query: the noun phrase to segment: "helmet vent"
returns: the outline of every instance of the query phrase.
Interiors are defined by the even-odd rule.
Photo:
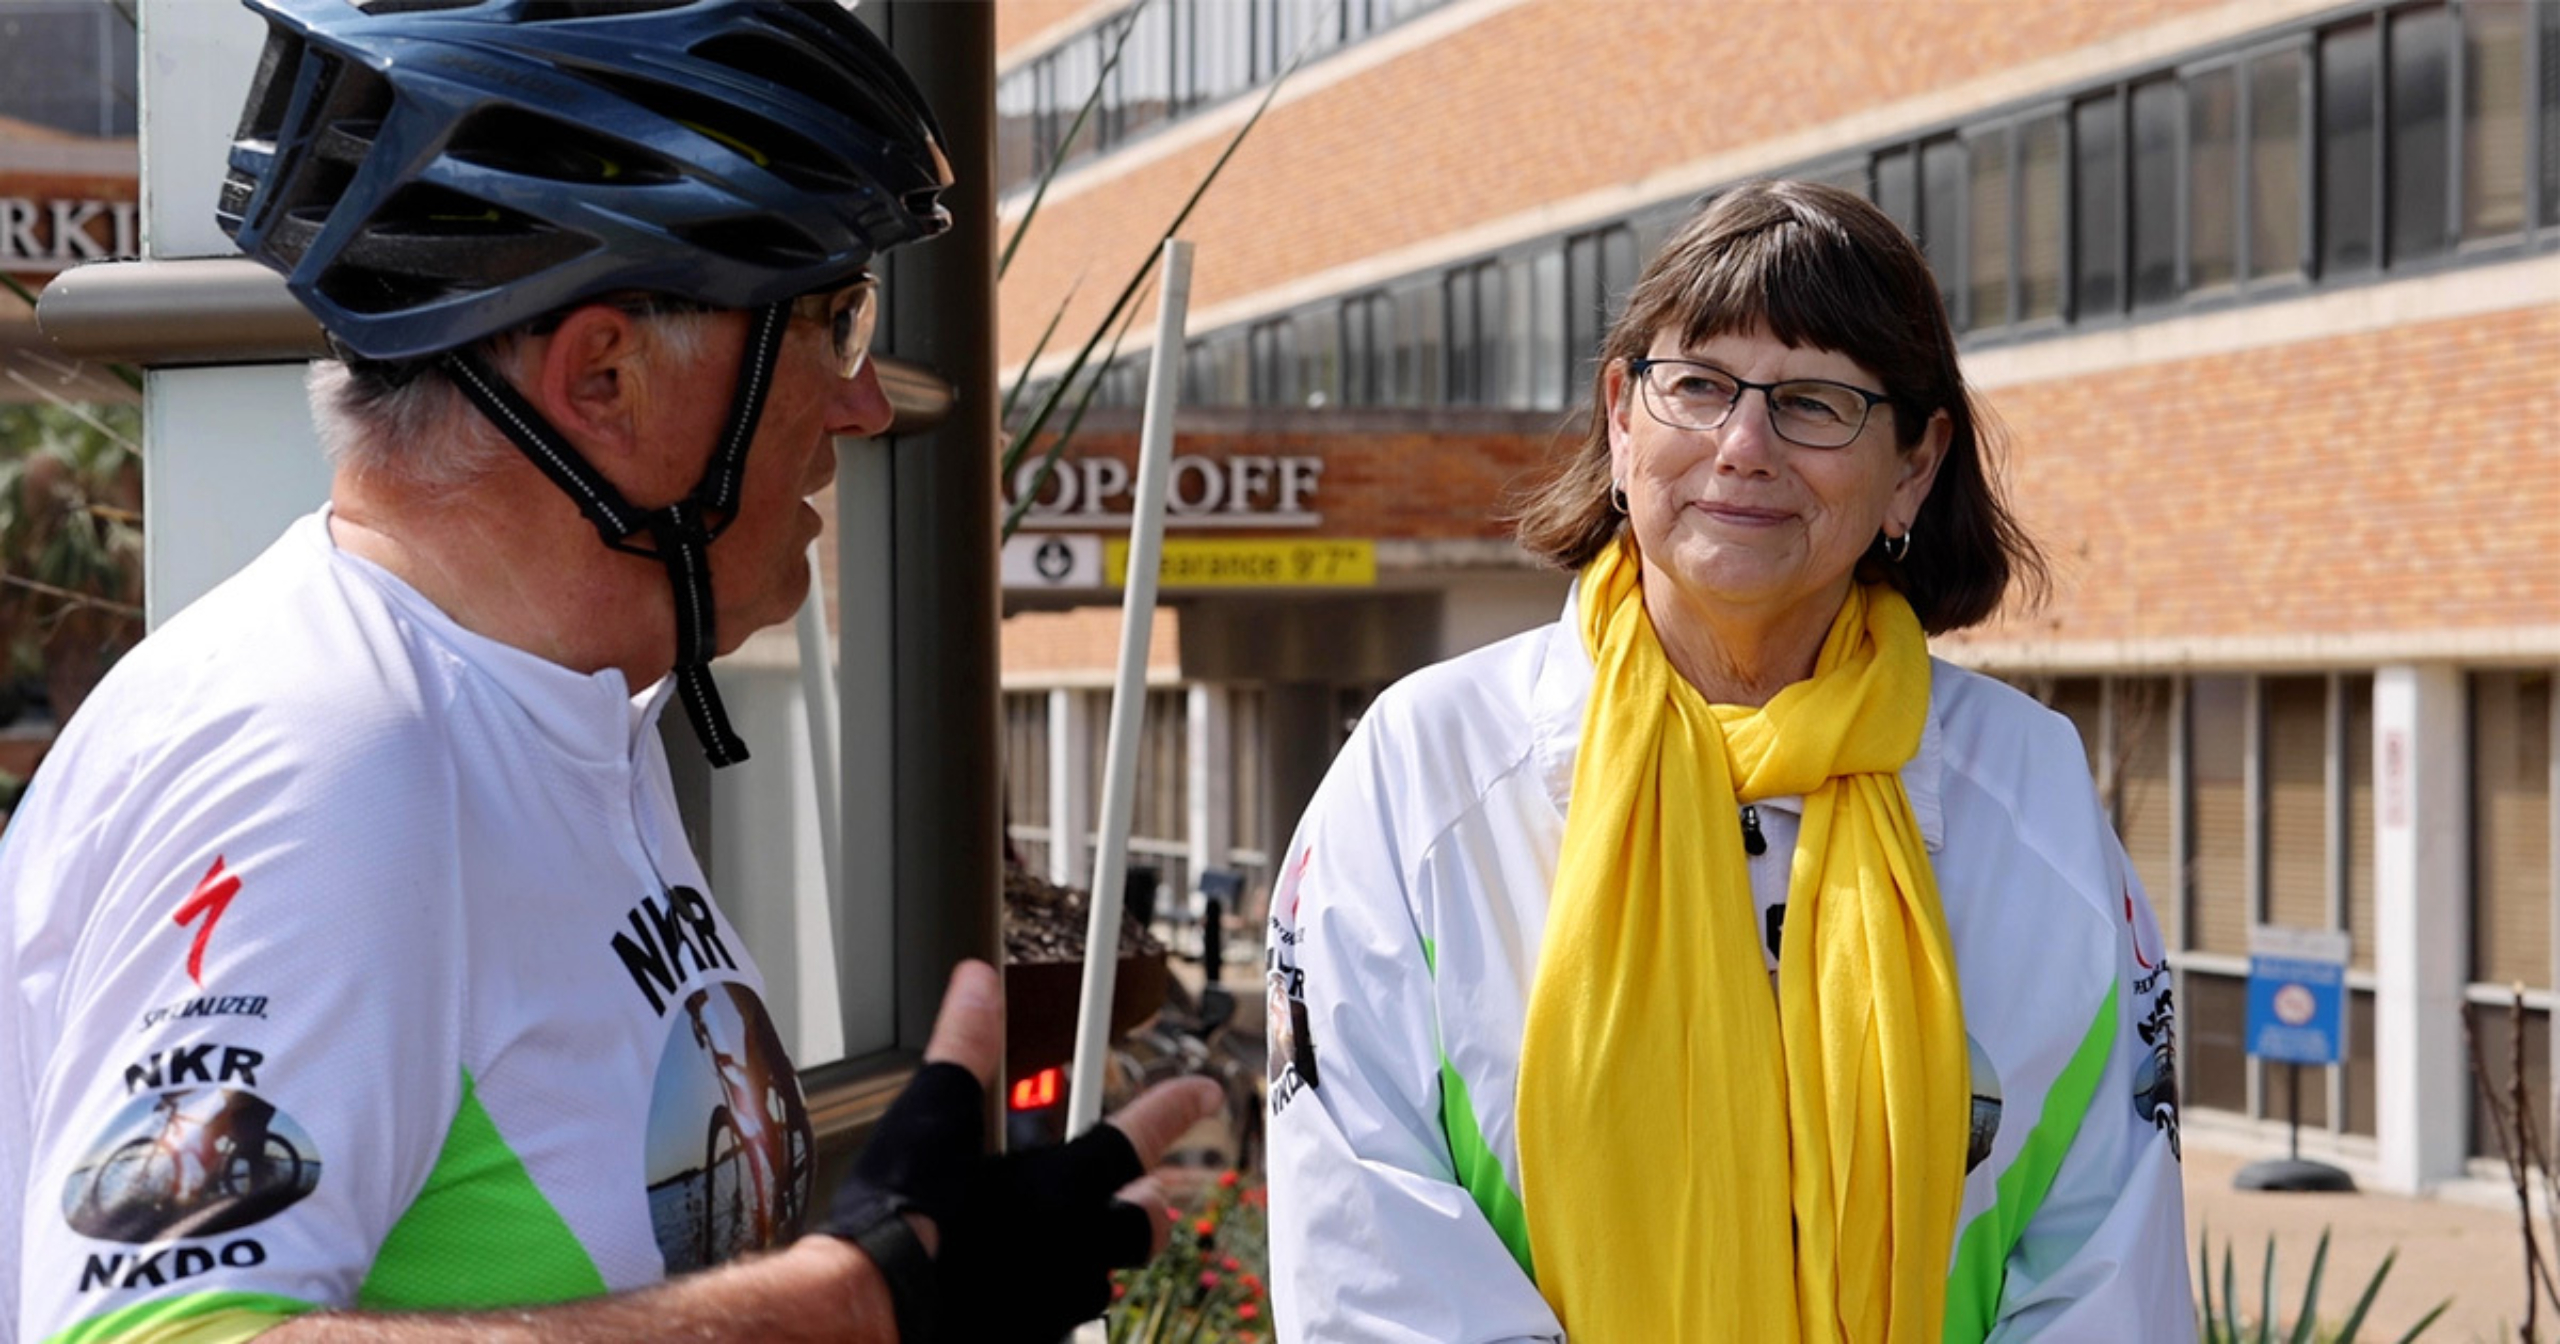
[[[808,266],[824,261],[828,252],[802,232],[777,218],[748,216],[677,227],[671,231],[688,242],[715,254],[756,265],[777,268]]]
[[[614,88],[629,100],[712,139],[796,187],[830,195],[856,186],[835,167],[841,156],[825,153],[800,133],[719,100],[670,85],[636,80],[597,69],[584,74]]]
[[[782,86],[800,96],[850,118],[875,135],[894,140],[896,120],[878,109],[862,78],[827,63],[804,48],[755,33],[730,33],[708,39],[690,48],[694,57]]]
[[[499,106],[477,111],[455,130],[448,151],[454,158],[472,165],[564,184],[645,186],[668,184],[682,179],[673,164],[626,140],[608,140],[578,126],[522,108]]]

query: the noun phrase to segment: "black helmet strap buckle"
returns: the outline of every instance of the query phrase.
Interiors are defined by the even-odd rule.
[[[702,477],[685,499],[653,511],[635,508],[508,383],[470,349],[454,350],[441,357],[440,366],[481,412],[575,503],[611,549],[660,561],[665,566],[673,594],[676,646],[673,674],[689,720],[714,768],[747,760],[749,752],[730,724],[707,666],[717,651],[716,610],[711,587],[707,548],[736,517],[747,452],[762,414],[792,310],[788,301],[753,310],[730,412]],[[645,531],[651,544],[640,545],[633,539]]]

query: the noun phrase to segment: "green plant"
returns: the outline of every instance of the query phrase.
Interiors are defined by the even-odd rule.
[[[42,675],[56,720],[67,719],[109,665],[142,635],[142,579],[140,412],[135,406],[89,406],[69,403],[0,406],[0,676]]]
[[[1177,234],[1301,63],[1309,48],[1305,47],[1275,76],[1259,101],[1164,228],[1101,319],[1028,415],[1008,432],[998,478],[1009,483],[1032,446],[1063,407],[1067,416],[1041,452],[1036,473],[1020,490],[1001,521],[1000,538],[1010,538],[1051,476],[1100,388],[1100,377],[1084,377],[1089,368],[1098,374],[1114,358],[1136,315],[1133,305],[1148,288],[1164,242]],[[1099,103],[1143,5],[1131,7],[1091,90],[1059,143],[1071,144]],[[1002,402],[1008,423],[1030,385],[1032,370],[1046,350],[1076,292],[1072,286],[1044,329]],[[998,278],[1004,278],[1060,164],[1055,156],[1042,173],[999,259]],[[1108,339],[1099,364],[1093,358]]]
[[[1207,1190],[1199,1213],[1177,1212],[1172,1242],[1150,1264],[1116,1274],[1106,1328],[1109,1344],[1242,1344],[1270,1337],[1270,1305],[1265,1281],[1268,1271],[1266,1187],[1247,1184],[1232,1170]]]
[[[2276,1306],[2276,1246],[2271,1235],[2263,1257],[2258,1316],[2246,1323],[2240,1311],[2231,1242],[2222,1245],[2220,1313],[2216,1311],[2210,1230],[2199,1239],[2198,1259],[2201,1329],[2203,1344],[2277,1344],[2280,1326]],[[2397,1250],[2386,1255],[2364,1287],[2346,1321],[2333,1332],[2320,1327],[2317,1308],[2331,1235],[2325,1227],[2316,1248],[2300,1307],[2295,1311],[2291,1331],[2281,1337],[2288,1344],[2353,1344],[2393,1264]],[[2450,1297],[2434,1307],[2397,1339],[2402,1344],[2418,1339],[2451,1305]]]

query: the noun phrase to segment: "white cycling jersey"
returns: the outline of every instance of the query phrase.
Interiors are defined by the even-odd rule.
[[[1565,1338],[1535,1283],[1521,1201],[1513,1105],[1523,1018],[1535,974],[1592,672],[1570,604],[1561,621],[1415,674],[1378,698],[1323,782],[1288,851],[1274,895],[1269,950],[1273,1295],[1280,1338],[1458,1344]],[[1935,661],[1923,743],[1901,775],[1934,865],[1958,961],[1975,1099],[1961,1219],[1949,1271],[1947,1340],[2185,1341],[2193,1337],[2177,1148],[2172,997],[2154,918],[2096,798],[2082,749],[2068,722],[2000,683]],[[1765,930],[1780,927],[1801,800],[1775,799],[1753,809],[1767,850],[1749,862]],[[1742,825],[1729,813],[1697,824]]]
[[[0,1341],[102,1340],[187,1323],[191,1340],[239,1338],[313,1307],[466,1309],[552,1301],[644,1285],[782,1238],[802,1214],[811,1183],[811,1133],[793,1070],[760,1002],[761,982],[686,845],[654,725],[667,688],[632,696],[618,671],[584,675],[466,631],[389,573],[333,547],[325,513],[302,520],[248,569],[173,619],[116,667],[67,730],[0,842],[0,1242]]]

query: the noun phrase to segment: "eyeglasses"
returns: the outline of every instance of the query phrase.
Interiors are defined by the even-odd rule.
[[[877,320],[878,278],[866,273],[848,284],[835,289],[803,295],[793,301],[792,317],[796,320],[811,320],[827,325],[833,353],[840,377],[848,381],[858,376],[867,359]]]
[[[1710,364],[1690,360],[1636,358],[1627,365],[1641,385],[1644,404],[1656,420],[1670,427],[1694,430],[1715,430],[1727,422],[1744,391],[1763,391],[1772,428],[1782,439],[1809,448],[1838,448],[1853,442],[1862,432],[1874,407],[1892,399],[1887,395],[1828,380],[1791,380],[1775,383],[1753,383]]]

